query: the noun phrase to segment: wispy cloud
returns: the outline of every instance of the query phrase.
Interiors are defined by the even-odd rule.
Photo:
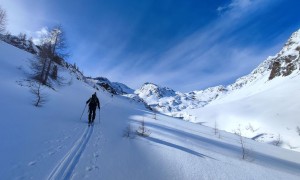
[[[285,39],[287,32],[274,30],[272,39],[282,38],[269,44],[260,38],[266,34],[257,37],[255,33],[260,33],[262,27],[259,23],[261,13],[270,8],[280,0],[232,0],[225,4],[210,6],[215,14],[207,18],[205,13],[198,18],[198,14],[190,19],[190,12],[181,11],[168,13],[162,12],[160,7],[152,12],[153,5],[161,6],[150,1],[143,5],[142,11],[138,9],[131,15],[132,8],[124,9],[123,5],[114,9],[113,2],[108,9],[103,3],[103,13],[98,15],[98,9],[90,9],[84,12],[88,15],[81,21],[77,19],[76,23],[72,18],[82,18],[74,14],[70,15],[61,10],[54,15],[60,18],[53,18],[52,10],[60,6],[60,3],[52,3],[51,10],[47,9],[48,17],[43,17],[45,3],[40,3],[42,12],[35,15],[47,19],[46,22],[57,20],[63,20],[64,24],[69,32],[66,33],[72,54],[71,61],[76,63],[87,75],[96,76],[105,76],[114,81],[123,82],[134,88],[138,88],[143,83],[149,81],[183,91],[187,91],[204,88],[215,85],[231,83],[237,78],[248,73],[268,56],[277,52]],[[27,7],[21,0],[15,0],[19,3],[8,3],[12,9],[16,10],[16,22],[24,21],[14,28],[16,29],[24,24],[30,25],[29,19],[32,15],[28,15],[29,11],[20,8],[21,4]],[[31,25],[30,32],[36,42],[48,30],[45,28],[34,30],[44,26],[35,21],[35,26]],[[180,30],[176,31],[180,35],[175,37],[174,31],[181,28],[185,28],[191,23],[201,21],[205,18],[205,23],[196,25],[187,33]],[[169,20],[176,22],[190,20],[189,23],[178,23],[172,24]],[[186,13],[189,13],[185,20],[179,18]],[[100,2],[95,0],[90,2],[90,6]],[[62,3],[65,7],[69,7],[69,3]],[[84,20],[89,20],[90,22],[81,24]],[[72,13],[78,13],[75,7]],[[199,8],[204,7],[201,1]],[[161,34],[162,25],[165,29]],[[185,27],[176,27],[183,24]],[[285,32],[285,36],[279,36]],[[173,4],[169,2],[168,7]],[[98,18],[94,20],[96,14]],[[167,18],[161,16],[169,16]]]
[[[222,82],[230,83],[233,79],[250,72],[256,65],[269,55],[272,55],[278,47],[278,45],[266,47],[263,50],[258,47],[253,47],[246,45],[236,44],[239,37],[239,33],[233,34],[235,28],[241,26],[243,20],[247,19],[251,15],[250,10],[267,3],[266,1],[234,0],[222,9],[226,8],[226,14],[225,14],[209,24],[205,27],[200,29],[159,56],[158,64],[152,67],[149,67],[149,71],[144,70],[144,74],[148,73],[153,75],[139,76],[135,82],[140,82],[145,81],[144,77],[150,77],[157,83],[168,86],[178,86],[179,82],[181,83],[180,89],[186,90],[196,85],[200,88],[215,85]],[[247,12],[243,10],[246,6],[249,8]],[[135,85],[135,83],[130,83]]]
[[[119,50],[115,50],[103,59],[116,61],[115,58],[121,58],[109,68],[103,67],[106,63],[101,62],[88,70],[94,74],[100,74],[107,76],[113,80],[123,82],[134,88],[138,88],[143,83],[149,81],[165,86],[173,87],[177,90],[186,91],[205,88],[211,86],[222,84],[225,85],[232,82],[237,78],[250,72],[269,55],[273,55],[280,48],[281,44],[273,44],[262,48],[259,44],[252,46],[246,43],[242,44],[238,41],[244,34],[239,33],[239,28],[245,25],[244,23],[254,15],[250,14],[259,7],[266,6],[272,2],[269,0],[234,0],[225,6],[221,6],[217,9],[222,10],[223,15],[212,21],[206,26],[199,29],[192,34],[184,38],[165,51],[160,53],[156,51],[148,52],[141,54],[127,54],[123,56],[119,56],[126,47],[126,42]]]
[[[224,6],[219,6],[217,9],[218,12],[221,13],[235,9],[243,9],[248,7],[252,4],[253,4],[255,0],[230,0],[232,1],[228,4]]]

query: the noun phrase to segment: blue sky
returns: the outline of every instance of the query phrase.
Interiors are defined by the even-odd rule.
[[[217,85],[227,85],[234,82],[237,78],[250,73],[253,69],[270,55],[275,55],[282,47],[291,34],[300,28],[300,18],[299,13],[300,1],[295,0],[201,0],[86,0],[9,0],[0,0],[0,4],[8,13],[8,30],[14,34],[24,32],[36,38],[43,28],[61,24],[65,30],[71,56],[67,61],[74,62],[89,76],[104,76],[113,81],[122,82],[133,88],[138,88],[145,82],[151,82],[177,90],[186,92],[194,90],[198,90]]]

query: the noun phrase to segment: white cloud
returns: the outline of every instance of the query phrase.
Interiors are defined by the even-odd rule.
[[[224,6],[219,6],[217,9],[218,12],[221,13],[231,10],[236,9],[241,9],[249,7],[253,2],[254,4],[254,0],[232,0],[230,3]]]
[[[41,29],[32,33],[29,32],[29,33],[32,37],[32,42],[33,40],[34,44],[39,44],[41,43],[41,39],[49,34],[48,28],[46,27],[42,27]]]

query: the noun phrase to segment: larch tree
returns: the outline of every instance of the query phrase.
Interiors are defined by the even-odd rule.
[[[7,22],[7,14],[5,10],[0,6],[0,33],[3,33],[5,31]]]

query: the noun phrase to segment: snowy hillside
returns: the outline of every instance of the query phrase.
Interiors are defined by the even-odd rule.
[[[86,80],[77,73],[66,69],[62,73],[65,79],[71,82],[66,85],[54,89],[43,88],[43,93],[47,94],[47,101],[42,107],[38,108],[32,105],[33,97],[26,83],[27,59],[32,58],[31,54],[0,41],[0,78],[0,103],[1,107],[0,132],[0,179],[88,179],[126,179],[130,180],[151,179],[244,179],[286,179],[295,180],[300,178],[300,153],[261,143],[219,130],[216,135],[213,129],[166,116],[157,114],[155,119],[153,113],[146,110],[143,104],[131,100],[122,96],[112,96],[107,91],[103,91],[95,82],[94,87],[91,80]],[[86,100],[96,91],[101,102],[101,111],[97,113],[95,126],[87,127],[87,112],[86,108],[82,120],[80,117],[84,109]],[[150,136],[142,137],[137,135],[136,130],[140,128],[143,120],[145,121],[145,127]],[[247,151],[246,160],[242,160],[241,139]],[[123,137],[126,133],[130,137]]]

